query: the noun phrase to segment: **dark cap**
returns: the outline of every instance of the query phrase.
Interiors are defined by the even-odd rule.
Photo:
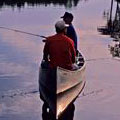
[[[67,18],[68,17],[73,19],[73,15],[71,13],[65,12],[65,14],[60,18]]]

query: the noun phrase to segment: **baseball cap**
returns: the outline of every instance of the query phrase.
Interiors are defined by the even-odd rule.
[[[73,19],[73,17],[72,13],[66,12],[65,12],[63,16],[60,18],[67,18],[68,17]]]

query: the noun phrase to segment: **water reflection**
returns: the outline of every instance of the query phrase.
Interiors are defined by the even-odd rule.
[[[67,111],[63,111],[65,112],[60,116],[59,120],[73,120],[74,116],[75,106],[72,102],[72,104],[70,104],[66,110]],[[42,120],[56,120],[55,116],[51,113],[53,112],[47,110],[47,105],[45,104],[43,104],[42,111]]]
[[[103,15],[106,19],[107,17],[107,22],[106,26],[102,27],[100,27],[99,26],[98,31],[102,33],[102,35],[111,35],[109,36],[113,38],[113,39],[108,46],[111,54],[112,54],[113,57],[120,57],[120,7],[119,3],[120,5],[120,0],[112,1],[114,0],[111,0],[111,4],[110,11],[108,12],[104,11]],[[117,2],[115,10],[115,14],[113,16],[113,4],[116,2]]]
[[[73,120],[74,116],[75,106],[72,102],[72,104],[70,104],[66,110],[59,119],[60,120]]]
[[[28,6],[45,5],[46,6],[51,4],[58,5],[63,5],[67,8],[73,7],[78,6],[76,5],[80,2],[78,1],[88,1],[86,0],[34,0],[36,1],[30,0],[11,0],[13,1],[7,0],[0,0],[0,8],[3,8],[1,7],[8,5],[6,6],[10,6],[14,8],[15,7],[22,8],[20,7],[25,7],[26,3],[27,3]]]
[[[109,12],[108,11],[104,11],[103,16],[107,18],[107,22],[105,26],[103,27],[99,27],[98,30],[100,32],[104,35],[109,35],[114,38],[117,38],[115,37],[119,35],[120,38],[120,32],[119,34],[120,30],[120,4],[119,6],[120,2],[119,4],[118,0],[117,1],[117,3],[115,7],[117,8],[115,8],[116,10],[114,14],[113,10],[113,6],[115,2],[112,0],[111,0],[111,4]]]
[[[110,11],[108,12],[104,11],[103,16],[107,18],[107,24],[103,27],[99,27],[98,30],[100,32],[104,35],[111,35],[113,31],[114,28],[113,27],[112,15],[113,7],[113,0],[111,0],[111,4]]]

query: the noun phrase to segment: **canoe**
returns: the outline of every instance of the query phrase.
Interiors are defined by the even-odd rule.
[[[57,67],[57,69],[55,70],[50,70],[45,66],[47,65],[41,66],[39,72],[39,86],[40,94],[41,94],[43,99],[42,100],[47,103],[50,109],[54,114],[56,117],[56,119],[58,119],[71,103],[75,101],[75,100],[79,95],[82,91],[85,85],[85,71],[86,65],[85,60],[83,56],[79,51],[76,58],[76,62],[77,68],[76,66],[74,70],[69,70],[61,68],[62,67]]]

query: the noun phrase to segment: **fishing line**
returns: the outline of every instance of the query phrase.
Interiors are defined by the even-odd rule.
[[[95,61],[102,60],[113,59],[111,57],[108,57],[104,58],[98,58],[88,59],[84,60],[89,62],[90,61]]]
[[[36,34],[23,31],[15,29],[4,27],[0,26],[0,29],[3,29],[12,31],[20,33],[26,34],[38,37],[45,38],[47,37],[40,35]]]
[[[108,57],[104,58],[100,58],[88,59],[84,60],[88,62],[89,62],[101,60],[114,60],[118,62],[120,62],[120,57],[118,58],[114,57],[116,58],[110,57],[106,58]]]
[[[40,35],[36,34],[23,31],[16,29],[14,29],[6,27],[0,26],[0,29],[10,30],[11,31],[25,34],[34,36],[43,38],[47,38],[47,37]],[[93,59],[86,59],[86,61],[94,61],[101,60],[112,59],[110,58],[95,58]],[[45,42],[45,40],[42,41]]]

